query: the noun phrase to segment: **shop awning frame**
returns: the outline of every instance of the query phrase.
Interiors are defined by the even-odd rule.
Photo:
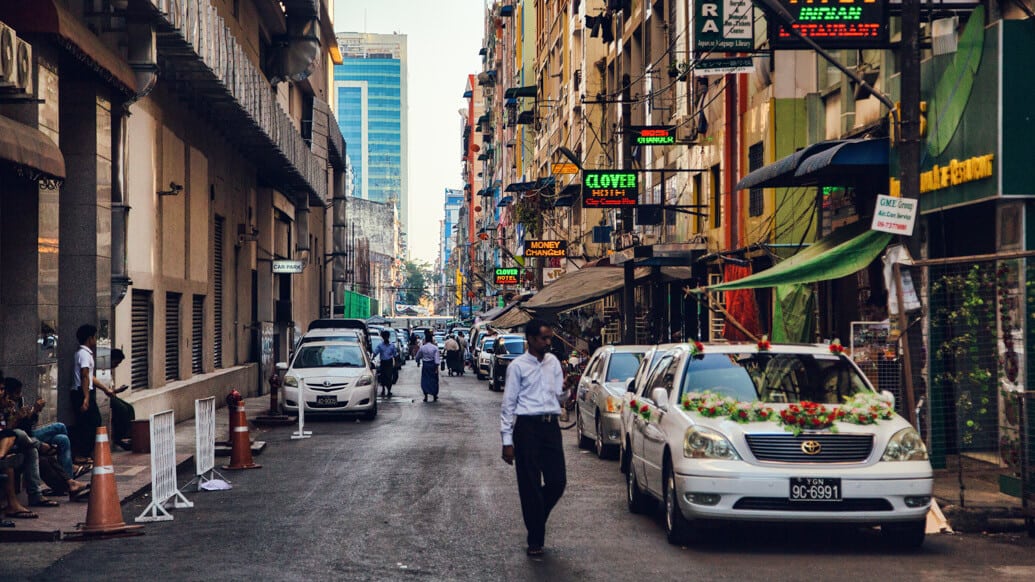
[[[52,139],[39,130],[0,115],[0,163],[10,163],[23,172],[30,179],[44,178],[62,180],[66,177],[66,169],[63,155],[58,146]]]
[[[824,185],[843,185],[857,182],[861,178],[867,179],[879,171],[887,172],[889,153],[889,142],[887,138],[834,140],[813,144],[750,173],[737,183],[735,190],[758,188],[811,186]]]
[[[774,287],[779,285],[804,284],[841,278],[855,273],[866,267],[883,252],[893,236],[889,233],[869,230],[867,222],[858,222],[842,228],[814,243],[802,251],[770,268],[735,281],[706,287],[707,291],[726,291]]]

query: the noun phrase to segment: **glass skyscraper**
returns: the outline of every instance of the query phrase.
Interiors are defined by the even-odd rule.
[[[337,95],[337,117],[346,144],[351,169],[350,182],[346,187],[349,195],[378,202],[394,201],[398,208],[400,220],[404,227],[408,224],[407,139],[407,78],[406,36],[348,32],[338,34],[337,39],[343,58],[343,64],[334,67],[334,79]]]

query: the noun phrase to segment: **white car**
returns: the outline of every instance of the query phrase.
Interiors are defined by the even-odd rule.
[[[643,345],[614,346],[610,345],[596,349],[579,381],[576,396],[576,419],[577,443],[580,448],[593,448],[600,459],[610,458],[618,452],[621,442],[621,422],[620,413],[629,380],[634,377],[648,347]]]
[[[631,409],[630,403],[636,399],[636,394],[641,393],[644,385],[655,366],[666,353],[679,344],[669,343],[650,347],[640,362],[639,367],[632,379],[628,381],[624,395],[623,393],[620,417],[621,443],[619,469],[623,474],[627,472],[629,465],[630,433],[634,413]]]
[[[487,378],[490,372],[491,366],[491,362],[493,351],[493,346],[496,336],[487,336],[482,339],[480,347],[477,351],[476,374],[477,380],[483,380]]]
[[[663,501],[666,532],[671,543],[706,537],[713,521],[818,522],[881,526],[882,535],[897,547],[919,547],[925,539],[925,519],[932,497],[932,470],[925,445],[917,431],[895,412],[890,393],[876,393],[863,373],[840,350],[840,344],[800,346],[737,344],[707,345],[681,344],[662,356],[629,407],[636,407],[630,430],[630,461],[627,476],[627,503],[631,512],[647,511],[655,498]]]
[[[371,361],[364,347],[358,342],[341,342],[315,341],[303,343],[296,352],[284,377],[282,408],[285,413],[297,413],[300,400],[304,401],[306,414],[334,413],[358,413],[368,420],[375,418],[377,413],[377,389]]]

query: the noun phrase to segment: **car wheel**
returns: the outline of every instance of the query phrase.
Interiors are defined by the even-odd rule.
[[[630,470],[626,472],[627,506],[629,511],[634,514],[640,514],[647,513],[651,508],[652,499],[647,494],[643,492],[638,484],[634,471]]]
[[[577,405],[575,410],[576,412],[576,420],[577,442],[578,448],[583,449],[589,449],[594,442],[584,435],[584,431],[582,415],[580,411],[580,407]]]
[[[918,521],[895,523],[887,523],[881,525],[881,535],[885,542],[891,547],[898,549],[917,549],[921,547],[925,541],[926,529],[926,520],[916,520]]]
[[[603,441],[603,433],[599,417],[596,418],[595,425],[595,440],[594,438],[595,451],[599,459],[608,459],[612,458],[613,447],[609,445],[605,445]]]
[[[689,522],[683,515],[678,503],[677,494],[675,483],[674,474],[670,465],[666,467],[664,481],[665,527],[668,543],[675,545],[680,545],[690,540],[691,527]]]

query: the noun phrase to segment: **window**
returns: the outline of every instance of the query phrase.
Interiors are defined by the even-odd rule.
[[[166,317],[165,326],[165,380],[179,380],[180,336],[180,307],[181,295],[177,293],[167,293],[165,313]]]
[[[204,323],[204,309],[205,295],[194,295],[192,303],[192,333],[191,346],[192,374],[197,375],[203,373],[203,345]]]
[[[710,168],[712,201],[709,210],[711,214],[711,228],[718,228],[722,226],[722,209],[723,203],[721,187],[721,176],[720,165],[716,164]]]
[[[638,396],[649,398],[654,387],[660,387],[661,381],[664,377],[663,371],[667,369],[675,358],[670,354],[666,354],[657,364],[650,373],[647,381],[643,382],[643,392]]]
[[[213,342],[214,368],[219,369],[223,367],[223,297],[224,275],[224,251],[225,217],[216,216],[213,246],[213,318],[214,321]]]
[[[610,359],[606,375],[606,382],[625,382],[634,376],[641,360],[644,354],[636,353],[613,353]]]
[[[751,188],[749,196],[749,216],[754,217],[761,216],[764,211],[764,197],[762,188]],[[759,169],[764,165],[763,158],[764,151],[762,142],[759,142],[749,147],[748,158],[749,156],[749,171],[754,171]]]
[[[151,302],[152,293],[148,291],[132,289],[131,312],[131,388],[146,388],[149,384],[149,371],[151,336],[152,307]]]

